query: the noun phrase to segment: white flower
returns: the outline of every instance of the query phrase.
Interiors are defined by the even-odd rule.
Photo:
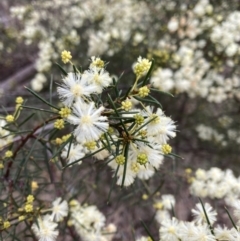
[[[159,144],[166,144],[169,139],[169,137],[175,137],[176,135],[175,130],[176,132],[176,126],[172,120],[171,119],[171,118],[165,116],[163,112],[159,107],[156,112],[157,113],[153,113],[152,109],[150,107],[146,107],[146,112],[142,113],[149,118],[144,119],[146,124],[148,121],[147,128],[147,132],[148,136],[154,136]]]
[[[112,80],[107,71],[106,72],[104,68],[100,69],[96,67],[93,67],[83,73],[83,77],[87,79],[88,84],[95,87],[97,93],[101,93],[102,92],[104,88],[108,87],[112,82]]]
[[[161,227],[159,231],[160,233],[160,241],[179,241],[178,230],[178,225],[179,227],[178,220],[174,218],[170,219],[172,220],[162,220],[161,225]]]
[[[135,172],[131,170],[131,165],[127,165],[127,169],[125,175],[124,183],[123,184],[125,186],[129,186],[134,182],[136,175],[136,173]],[[122,185],[124,175],[124,167],[125,166],[121,165],[118,171],[117,176],[117,185]]]
[[[131,145],[131,147],[129,153],[129,159],[131,159],[133,161],[137,161],[137,158],[139,154],[144,154],[147,158],[147,163],[151,164],[154,167],[158,169],[162,163],[163,161],[163,156],[162,156],[160,151],[153,148],[146,144],[142,142],[136,142],[136,147],[135,144]],[[152,144],[154,148],[154,144],[150,143],[151,146]]]
[[[57,222],[61,221],[62,219],[68,215],[68,204],[66,200],[63,200],[63,202],[61,197],[60,197],[58,198],[54,201],[53,201],[52,205],[53,205],[52,209],[51,220],[55,220]]]
[[[76,229],[77,233],[84,239],[82,240],[103,240],[101,239],[100,239],[101,235],[101,232],[105,224],[105,220],[106,220],[105,216],[98,210],[96,206],[80,206],[80,204],[76,202],[75,206],[71,208],[71,220]],[[94,239],[89,239],[85,237],[91,237]]]
[[[63,79],[63,83],[64,83],[62,86],[57,88],[57,91],[60,97],[60,98],[63,102],[63,104],[69,107],[72,105],[74,101],[81,100],[85,96],[89,97],[88,96],[93,93],[98,91],[95,85],[88,85],[88,80],[79,74],[72,73],[68,73],[68,75]]]
[[[155,172],[153,167],[147,163],[148,164],[143,165],[139,165],[139,170],[137,174],[137,176],[138,178],[143,180],[147,180],[154,175]]]
[[[194,180],[190,187],[190,193],[196,196],[203,198],[207,196],[208,194],[207,186],[206,186],[205,182],[204,182],[201,180]]]
[[[232,204],[234,208],[234,215],[236,218],[239,224],[240,222],[240,201],[239,200],[235,200],[237,201],[233,202],[233,204]]]
[[[170,215],[168,211],[166,210],[157,210],[156,215],[155,213],[155,218],[158,223],[159,223],[160,225],[163,220],[167,220],[170,219]]]
[[[206,215],[205,214],[201,203],[197,203],[196,205],[196,209],[193,209],[191,210],[194,216],[195,216],[194,219],[198,225],[199,224],[207,223]],[[205,203],[204,206],[204,208],[206,212],[207,216],[211,225],[212,224],[216,221],[216,216],[217,214],[215,210],[213,210],[212,206],[209,205],[211,204]]]
[[[205,225],[201,225],[196,227],[196,229],[194,229],[194,235],[193,237],[188,240],[190,241],[216,241],[216,240],[215,236],[212,235],[209,228],[207,224]]]
[[[188,240],[194,239],[195,234],[197,230],[196,231],[197,227],[196,227],[193,222],[181,222],[179,225],[179,230],[182,230],[179,232],[179,236],[181,240],[185,240],[190,241]]]
[[[82,215],[82,220],[83,220],[82,224],[83,224],[85,228],[89,229],[93,229],[94,231],[98,232],[104,227],[106,218],[105,217],[97,208],[96,206],[86,206],[83,211],[81,217]]]
[[[157,88],[163,91],[170,91],[174,86],[173,77],[173,73],[171,69],[167,68],[166,69],[158,68],[154,73],[152,77],[151,78],[151,82],[155,88]]]
[[[80,101],[77,101],[73,106],[73,114],[68,117],[67,120],[70,123],[77,126],[73,133],[74,135],[77,139],[77,141],[81,143],[89,141],[95,141],[99,139],[102,134],[108,130],[109,125],[107,121],[108,120],[106,116],[101,116],[101,112],[105,109],[101,106],[100,108],[96,109],[93,101],[89,104],[84,103]]]
[[[208,172],[207,174],[208,178],[213,180],[214,182],[218,182],[224,179],[224,173],[221,169],[216,167],[212,167]]]
[[[59,232],[56,230],[55,230],[57,226],[57,223],[51,221],[51,219],[49,215],[44,215],[46,216],[42,216],[37,219],[37,223],[35,223],[32,225],[32,229],[34,233],[39,239],[39,241],[55,241],[57,237]]]
[[[234,240],[234,238],[232,230],[228,229],[227,227],[223,227],[223,228],[219,226],[215,228],[214,229],[214,233],[217,240],[221,241],[230,240]]]
[[[163,205],[164,209],[166,209],[171,210],[175,205],[175,199],[173,195],[169,194],[164,194],[166,195],[162,195],[161,199],[163,200],[161,201]]]
[[[83,153],[83,148],[80,144],[74,145],[76,144],[71,144],[70,148],[70,150],[69,151],[69,146],[70,144],[67,144],[64,148],[64,149],[61,154],[61,157],[66,158],[67,158],[68,162],[68,164],[70,164],[84,157],[85,155],[84,151]],[[78,163],[81,164],[80,160]]]

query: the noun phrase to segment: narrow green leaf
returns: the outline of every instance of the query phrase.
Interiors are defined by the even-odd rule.
[[[145,221],[140,220],[145,230],[149,236],[152,240],[152,241],[156,241],[155,240],[149,230],[144,222]]]
[[[108,93],[108,98],[117,116],[120,117],[119,113],[116,108],[114,103],[110,95]],[[127,136],[128,134],[127,129],[126,128],[123,122],[122,123],[122,119],[120,119],[120,122]]]
[[[141,98],[136,96],[132,96],[139,101],[151,104],[157,105],[161,108],[162,108],[161,104],[157,101],[157,102],[154,100],[149,99],[145,98]]]
[[[35,113],[31,113],[30,115],[19,124],[17,125],[20,127],[24,124],[35,115]]]
[[[115,182],[116,184],[117,174],[119,170],[119,164],[114,174],[114,176],[111,182],[110,190],[109,191],[107,200],[107,204],[109,204],[110,199],[113,188],[114,188],[114,187]]]
[[[122,99],[123,99],[123,100],[127,98],[132,88],[132,86],[128,88],[127,91]]]
[[[73,134],[71,134],[71,137],[69,139],[69,143],[70,143],[68,148],[67,157],[68,159],[70,151],[73,139]]]
[[[231,222],[234,228],[238,231],[238,229],[233,220],[227,208],[225,206],[224,208],[226,211],[228,215],[230,220],[231,220]]]
[[[62,68],[60,64],[56,63],[55,63],[64,75],[67,76],[68,75],[66,71]]]
[[[84,160],[82,159],[86,159],[90,157],[91,157],[97,153],[105,149],[105,147],[101,148],[94,152],[88,155],[84,156],[84,157],[77,160],[69,164],[68,164],[61,169],[64,169],[75,164],[75,163],[79,163],[77,162]]]
[[[213,227],[212,227],[210,222],[206,211],[203,203],[200,197],[199,200],[203,209],[205,217],[206,217],[206,220],[208,224],[210,230],[212,234],[213,236],[214,234]]]
[[[15,183],[18,179],[22,170],[26,165],[28,161],[30,156],[31,156],[32,151],[33,152],[36,142],[37,144],[37,139],[35,139],[32,145],[28,154],[25,159],[22,160],[16,173],[16,175],[14,179],[14,181]]]
[[[104,135],[105,139],[107,142],[107,146],[104,141],[101,140],[101,141],[104,145],[105,147],[109,152],[110,154],[111,152],[111,147],[110,142],[108,138],[108,136],[105,132]]]
[[[145,86],[146,85],[149,78],[153,69],[155,62],[153,58],[152,61],[151,66],[143,81],[142,86]]]
[[[151,197],[155,196],[156,193],[160,191],[163,186],[164,182],[164,179],[160,184],[151,195]]]
[[[162,106],[160,102],[152,96],[150,94],[148,97],[157,103],[157,104],[162,110]]]
[[[53,153],[55,154],[50,158],[53,159],[63,150],[63,149],[68,143],[70,140],[69,141],[70,137],[66,142],[62,143],[59,148],[56,152],[57,153]]]
[[[162,91],[159,90],[154,88],[150,88],[151,91],[155,91],[160,93],[163,94],[170,95],[168,96],[174,97],[174,95],[168,92]]]
[[[142,125],[136,130],[135,131],[132,135],[134,135],[144,127],[150,123],[151,122],[159,116],[156,116],[154,117]]]
[[[26,109],[31,109],[39,111],[47,112],[50,113],[55,114],[57,113],[53,111],[40,108],[33,107],[29,106],[23,106],[25,105],[21,106]]]
[[[55,182],[54,181],[54,177],[52,172],[50,166],[48,158],[49,158],[48,155],[47,150],[49,149],[44,148],[44,155],[45,159],[44,157],[45,166],[46,165],[49,176],[51,183]]]
[[[41,97],[34,91],[27,87],[25,87],[27,90],[40,100],[49,106],[50,106],[55,109],[58,110],[60,109],[58,108],[47,101],[45,100]]]
[[[122,181],[121,188],[123,188],[125,180],[127,169],[128,155],[129,147],[129,143],[127,143],[124,150],[124,155],[125,159],[124,168]]]
[[[73,69],[76,76],[79,72],[75,65],[73,65]]]
[[[171,156],[182,159],[183,161],[184,159],[184,158],[174,153],[170,153],[167,155],[165,156]]]

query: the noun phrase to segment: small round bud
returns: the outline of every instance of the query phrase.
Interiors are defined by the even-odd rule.
[[[138,93],[140,97],[145,97],[149,95],[150,91],[148,87],[146,86],[144,86],[140,88]]]
[[[137,161],[140,165],[144,165],[148,162],[148,158],[146,154],[145,153],[141,153],[137,155]]]
[[[72,56],[70,52],[71,51],[68,51],[64,50],[63,52],[62,50],[61,57],[64,64],[68,63],[72,58]]]
[[[61,108],[61,111],[60,109],[59,113],[62,118],[67,118],[71,113],[71,109],[67,107],[63,107],[65,108]]]
[[[54,124],[54,128],[59,129],[63,129],[64,127],[64,120],[63,119],[59,119],[55,121]]]
[[[167,154],[171,153],[172,149],[172,147],[170,145],[166,144],[164,144],[161,149],[162,149],[162,152],[167,155]]]
[[[5,156],[3,157],[8,158],[9,158],[13,156],[13,152],[9,150],[5,152]]]
[[[19,96],[20,97],[17,97],[15,101],[17,105],[18,104],[22,104],[24,100],[23,99],[23,98]]]
[[[12,115],[7,115],[6,118],[5,118],[8,123],[14,122],[14,116]]]
[[[132,107],[132,102],[130,100],[126,100],[121,102],[122,106],[122,109],[126,110],[124,111],[129,111]]]
[[[115,159],[116,163],[119,165],[124,165],[125,161],[125,157],[122,155],[118,155]]]

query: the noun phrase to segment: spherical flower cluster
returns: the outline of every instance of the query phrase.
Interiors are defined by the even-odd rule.
[[[138,62],[134,65],[133,70],[134,68],[134,73],[136,74],[137,78],[139,78],[144,75],[148,72],[151,66],[151,63],[148,59],[144,58],[142,58],[141,55],[138,59]]]
[[[205,124],[201,124],[196,127],[196,130],[198,134],[198,136],[201,140],[215,142],[213,143],[220,144],[222,146],[226,146],[227,143],[225,139],[226,139],[224,135],[220,133],[212,127],[204,125]]]
[[[54,128],[59,129],[59,130],[64,128],[64,120],[63,119],[59,119],[55,121],[54,124]]]
[[[39,239],[39,241],[47,241],[45,240],[51,241],[55,241],[60,231],[56,230],[57,226],[57,223],[51,221],[51,219],[49,215],[44,215],[46,216],[42,216],[37,219],[37,223],[35,223],[32,225],[32,229],[34,233]]]
[[[20,96],[16,98],[16,104],[22,104],[24,100],[21,96]]]
[[[12,115],[7,115],[6,118],[5,118],[8,123],[10,123],[14,122],[14,116]]]
[[[149,95],[150,91],[148,87],[146,86],[142,87],[139,89],[139,96],[141,97],[145,97]]]
[[[192,221],[181,221],[175,217],[171,217],[170,211],[165,210],[166,214],[163,214],[159,220],[160,216],[156,216],[157,220],[160,224],[159,234],[160,236],[160,241],[171,240],[176,241],[180,240],[189,241],[213,241],[222,240],[231,241],[235,241],[239,240],[240,235],[237,229],[233,228],[222,227],[219,225],[215,226],[217,212],[213,209],[211,205],[207,203],[197,203],[195,209],[192,209],[192,214],[194,218]],[[234,213],[238,221],[239,219],[239,205],[236,204]],[[157,212],[161,209],[163,213],[164,211],[163,205],[158,205],[155,202],[155,208],[160,207]],[[173,204],[171,208],[174,208]]]
[[[9,150],[7,151],[6,151],[4,156],[5,158],[9,158],[13,156],[13,152]]]
[[[84,157],[85,155],[85,151],[84,153],[82,145],[78,144],[72,144],[70,147],[70,144],[67,144],[64,148],[64,149],[61,154],[61,157],[65,159],[67,159],[69,165],[70,164],[71,164]],[[77,163],[80,164],[80,162]]]
[[[38,217],[36,221],[32,226],[33,233],[37,236],[39,241],[54,241],[56,240],[59,233],[58,229],[57,231],[58,223],[56,223],[62,221],[62,219],[68,215],[68,205],[67,201],[63,200],[62,202],[62,198],[58,198],[52,203],[53,207],[50,209],[53,213],[40,216]]]
[[[121,105],[122,103],[122,110],[123,108],[126,112],[127,111],[131,110],[132,106],[132,102],[129,100],[124,100],[126,101],[122,101]]]
[[[52,210],[51,208],[52,213],[50,217],[51,220],[57,222],[63,221],[61,220],[68,215],[68,210],[69,212],[68,205],[68,204],[66,200],[63,200],[62,202],[62,198],[58,197],[60,198],[57,198],[54,202],[53,200],[52,206]]]
[[[105,225],[106,218],[105,217],[97,208],[96,206],[88,206],[86,205],[82,206],[77,200],[73,200],[69,202],[70,208],[70,218],[69,223],[74,227],[76,231],[79,235],[84,241],[98,240],[105,241],[111,241],[113,237],[116,230],[116,228],[113,224],[106,226]],[[105,231],[111,231],[108,233],[105,234]]]
[[[63,84],[59,87],[58,86],[57,91],[64,105],[68,106],[66,107],[71,107],[74,102],[78,100],[83,100],[88,97],[93,93],[96,93],[97,89],[97,87],[93,85],[88,85],[88,80],[78,73],[77,74],[73,73],[69,73],[63,80]]]
[[[193,180],[190,186],[190,191],[192,195],[197,196],[203,198],[208,197],[214,199],[214,198],[219,199],[224,199],[227,204],[232,206],[235,202],[240,196],[240,189],[239,178],[236,178],[233,173],[232,170],[228,169],[224,171],[217,167],[213,167],[208,170],[198,169],[195,173]]]
[[[153,206],[156,210],[156,213],[155,218],[158,223],[160,223],[165,219],[169,219],[170,217],[170,216],[169,212],[174,208],[175,204],[175,199],[173,195],[169,194],[165,194],[161,196],[161,199],[155,201],[153,205]]]
[[[61,57],[64,64],[68,63],[72,58],[72,56],[70,52],[71,51],[67,51],[65,50],[61,53]]]
[[[59,113],[62,118],[67,118],[71,113],[71,109],[67,107],[63,107],[65,108],[61,108],[61,111],[60,109]]]
[[[109,125],[107,121],[107,117],[105,116],[101,116],[102,112],[104,111],[104,107],[102,106],[97,109],[95,107],[94,101],[87,104],[83,102],[79,101],[77,101],[73,106],[73,114],[69,115],[67,119],[68,122],[76,126],[76,128],[73,133],[76,138],[78,142],[83,143],[89,141],[97,141],[103,133],[105,133],[108,129]]]

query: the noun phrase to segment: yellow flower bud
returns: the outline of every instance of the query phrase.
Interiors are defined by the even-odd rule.
[[[64,64],[68,63],[72,58],[71,52],[69,51],[64,50],[63,52],[62,50],[61,57]]]
[[[14,122],[14,116],[12,115],[7,115],[6,118],[5,118],[8,123]]]

